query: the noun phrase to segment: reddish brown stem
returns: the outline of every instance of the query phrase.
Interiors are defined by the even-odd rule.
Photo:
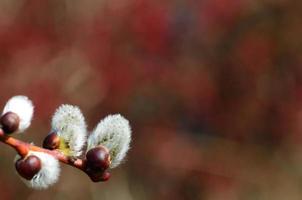
[[[0,127],[0,141],[14,148],[21,157],[25,157],[28,153],[29,151],[33,151],[46,153],[51,155],[53,156],[61,162],[71,166],[79,169],[86,173],[87,173],[86,166],[86,161],[78,158],[74,159],[65,155],[62,153],[56,150],[50,150],[39,147],[22,141],[12,137],[5,134],[3,130]]]
[[[86,160],[84,160],[77,158],[67,156],[57,150],[50,150],[33,145],[22,141],[12,137],[6,134],[5,133],[1,127],[0,130],[0,141],[14,148],[21,157],[25,157],[29,152],[29,151],[33,151],[46,153],[51,155],[63,163],[79,169],[84,172],[90,177],[92,181],[96,182],[103,181],[107,181],[110,177],[110,173],[106,171],[94,171],[85,165],[88,165],[86,164]]]

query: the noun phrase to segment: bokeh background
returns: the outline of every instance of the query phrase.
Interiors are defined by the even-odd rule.
[[[68,166],[62,166],[62,174],[59,182],[48,190],[36,191],[27,188],[19,179],[14,170],[13,159],[16,152],[4,145],[0,145],[0,198],[4,200],[16,199],[41,200],[55,199],[62,200],[77,199],[130,200],[263,200],[302,200],[302,5],[301,0],[87,0],[0,0],[0,102],[2,106],[12,95],[21,94],[29,96],[35,103],[35,115],[32,125],[26,134],[15,137],[40,145],[50,128],[50,120],[55,109],[62,103],[76,104],[82,109],[91,131],[101,118],[111,113],[121,113],[130,120],[133,130],[132,147],[124,164],[113,171],[111,181],[104,183],[92,183],[86,175]]]

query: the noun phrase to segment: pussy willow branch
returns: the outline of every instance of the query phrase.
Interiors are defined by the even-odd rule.
[[[50,150],[39,147],[22,141],[12,137],[5,134],[3,130],[0,127],[0,141],[14,148],[21,157],[25,157],[28,153],[29,151],[33,151],[46,153],[51,155],[63,163],[79,169],[86,173],[87,174],[86,168],[86,164],[85,160],[79,159],[74,159],[65,155],[62,153],[56,150]]]

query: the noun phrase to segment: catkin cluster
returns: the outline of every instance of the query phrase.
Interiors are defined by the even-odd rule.
[[[108,170],[117,167],[124,159],[128,151],[131,140],[131,129],[128,120],[119,114],[109,115],[100,121],[90,134],[88,134],[86,122],[81,110],[77,106],[62,104],[55,112],[51,121],[51,129],[49,133],[45,138],[43,142],[43,148],[52,152],[54,151],[61,156],[67,157],[71,164],[78,159],[85,153],[84,159],[82,161],[82,169],[95,182],[108,180],[110,176]],[[45,189],[57,182],[61,171],[59,163],[60,159],[53,154],[40,151],[30,150],[24,155],[18,154],[14,160],[16,170],[25,184],[32,188],[39,189]],[[34,107],[32,101],[25,96],[13,96],[6,104],[3,110],[0,120],[0,127],[7,136],[13,133],[22,133],[30,126],[34,111]]]

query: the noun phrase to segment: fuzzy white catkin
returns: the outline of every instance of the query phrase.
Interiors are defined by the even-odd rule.
[[[17,132],[21,133],[22,132],[30,126],[33,115],[34,109],[34,107],[31,100],[27,97],[26,96],[18,95],[19,96],[15,96],[8,100],[3,110],[2,115],[3,115],[8,112],[12,112],[17,114],[19,116],[20,120],[20,123]]]
[[[33,155],[37,156],[40,159],[41,163],[41,168],[39,172],[30,180],[24,179],[24,178],[20,176],[21,180],[29,187],[35,189],[46,189],[50,186],[54,184],[58,181],[60,173],[60,167],[59,162],[57,159],[50,155],[46,153],[40,152],[30,151],[28,155],[28,156]],[[15,163],[20,157],[18,154],[15,159]]]
[[[55,112],[52,119],[52,131],[54,131],[57,133],[59,137],[64,139],[64,140],[68,145],[70,149],[70,156],[79,156],[86,141],[87,132],[85,120],[83,115],[79,108],[75,106],[64,104],[59,107]]]
[[[105,146],[109,151],[111,159],[111,163],[110,168],[113,168],[119,165],[125,157],[128,150],[129,150],[129,146],[131,141],[131,129],[129,123],[129,121],[119,114],[109,115],[99,122],[98,124],[91,134],[88,139],[88,146],[87,151],[99,145]]]

